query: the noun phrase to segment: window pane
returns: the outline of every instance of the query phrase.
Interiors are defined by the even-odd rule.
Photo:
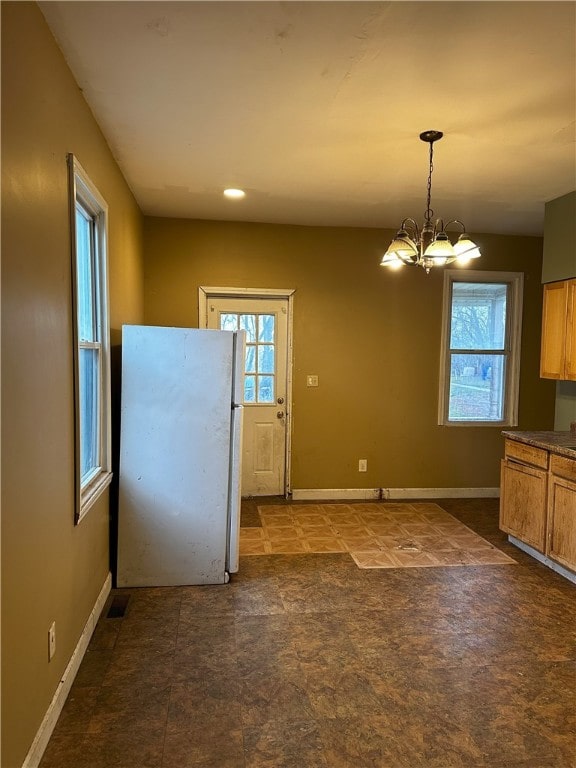
[[[485,283],[469,283],[453,282],[450,349],[504,349],[505,344],[507,284]]]
[[[253,314],[240,314],[240,329],[246,330],[246,342],[256,342],[256,320],[257,316]]]
[[[246,345],[246,354],[245,373],[256,373],[256,347],[253,345]]]
[[[222,313],[220,316],[220,330],[235,331],[238,329],[238,316],[235,314]]]
[[[94,317],[94,297],[95,290],[93,272],[93,240],[92,236],[93,220],[83,209],[77,206],[76,211],[76,249],[77,271],[77,297],[78,327],[79,341],[97,341]]]
[[[263,403],[270,403],[274,401],[274,391],[273,376],[258,376],[258,402]]]
[[[98,395],[99,369],[99,350],[82,348],[79,351],[79,389],[80,411],[80,451],[81,477],[84,478],[100,465],[98,440],[99,432],[99,399]]]
[[[271,345],[260,345],[258,348],[258,371],[261,373],[274,373],[274,347]]]
[[[451,354],[449,402],[449,421],[499,421],[503,420],[505,358],[501,355],[471,355]]]
[[[256,401],[255,392],[255,378],[257,377],[250,375],[252,376],[245,376],[244,383],[244,401],[248,403],[252,403]]]
[[[274,325],[275,315],[259,315],[259,335],[258,340],[261,342],[274,342]]]

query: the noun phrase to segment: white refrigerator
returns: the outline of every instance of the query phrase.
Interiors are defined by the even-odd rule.
[[[217,584],[226,583],[239,566],[240,493],[245,332],[125,325],[123,329],[122,348],[121,445],[120,449],[117,587]]]

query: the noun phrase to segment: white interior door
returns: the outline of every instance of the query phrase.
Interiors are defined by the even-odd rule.
[[[242,496],[280,495],[285,493],[286,485],[288,410],[288,298],[208,297],[206,308],[208,328],[231,330],[244,329],[246,333],[243,452],[242,461]]]

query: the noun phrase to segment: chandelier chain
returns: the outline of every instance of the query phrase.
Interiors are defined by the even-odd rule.
[[[433,210],[430,208],[431,196],[432,174],[433,170],[433,142],[430,142],[429,159],[429,172],[427,184],[427,208],[425,214],[425,219],[428,224],[433,216]]]

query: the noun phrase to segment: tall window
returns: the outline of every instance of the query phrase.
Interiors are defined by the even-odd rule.
[[[72,155],[68,157],[71,195],[71,216],[73,259],[73,300],[75,319],[75,449],[76,521],[80,520],[111,480],[110,463],[110,402],[109,339],[106,242],[107,234],[107,205]]]
[[[477,271],[465,273],[448,269],[445,273],[441,382],[439,406],[439,423],[447,425],[494,425],[511,426],[517,424],[517,412],[522,296],[522,274],[516,273],[482,272]]]

